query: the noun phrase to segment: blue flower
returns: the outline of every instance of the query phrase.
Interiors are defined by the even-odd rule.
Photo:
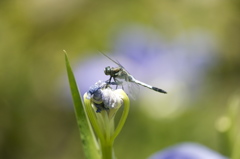
[[[183,143],[178,145],[177,145],[158,152],[150,157],[148,158],[151,159],[227,159],[227,158],[210,149],[199,144],[193,143]]]

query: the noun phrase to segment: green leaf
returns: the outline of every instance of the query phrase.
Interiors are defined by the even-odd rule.
[[[100,156],[98,152],[98,149],[95,137],[91,128],[90,123],[85,112],[82,98],[80,93],[78,90],[77,84],[72,70],[68,59],[67,53],[64,50],[65,54],[65,59],[67,72],[70,86],[72,96],[75,110],[75,113],[78,125],[80,132],[80,136],[82,141],[83,147],[85,153],[86,159],[100,159]]]

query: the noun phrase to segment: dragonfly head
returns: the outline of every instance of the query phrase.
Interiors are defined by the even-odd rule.
[[[111,75],[111,68],[112,67],[108,66],[106,67],[105,67],[104,71],[105,75]]]

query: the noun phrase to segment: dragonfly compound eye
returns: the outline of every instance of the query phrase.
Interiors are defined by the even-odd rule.
[[[110,75],[111,71],[111,70],[110,66],[106,66],[108,67],[105,67],[104,71],[105,75]]]

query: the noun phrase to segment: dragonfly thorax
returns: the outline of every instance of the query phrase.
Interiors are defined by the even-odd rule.
[[[104,71],[105,75],[110,75],[112,77],[117,77],[119,73],[122,69],[119,67],[112,67],[108,66],[106,67],[105,67]]]

